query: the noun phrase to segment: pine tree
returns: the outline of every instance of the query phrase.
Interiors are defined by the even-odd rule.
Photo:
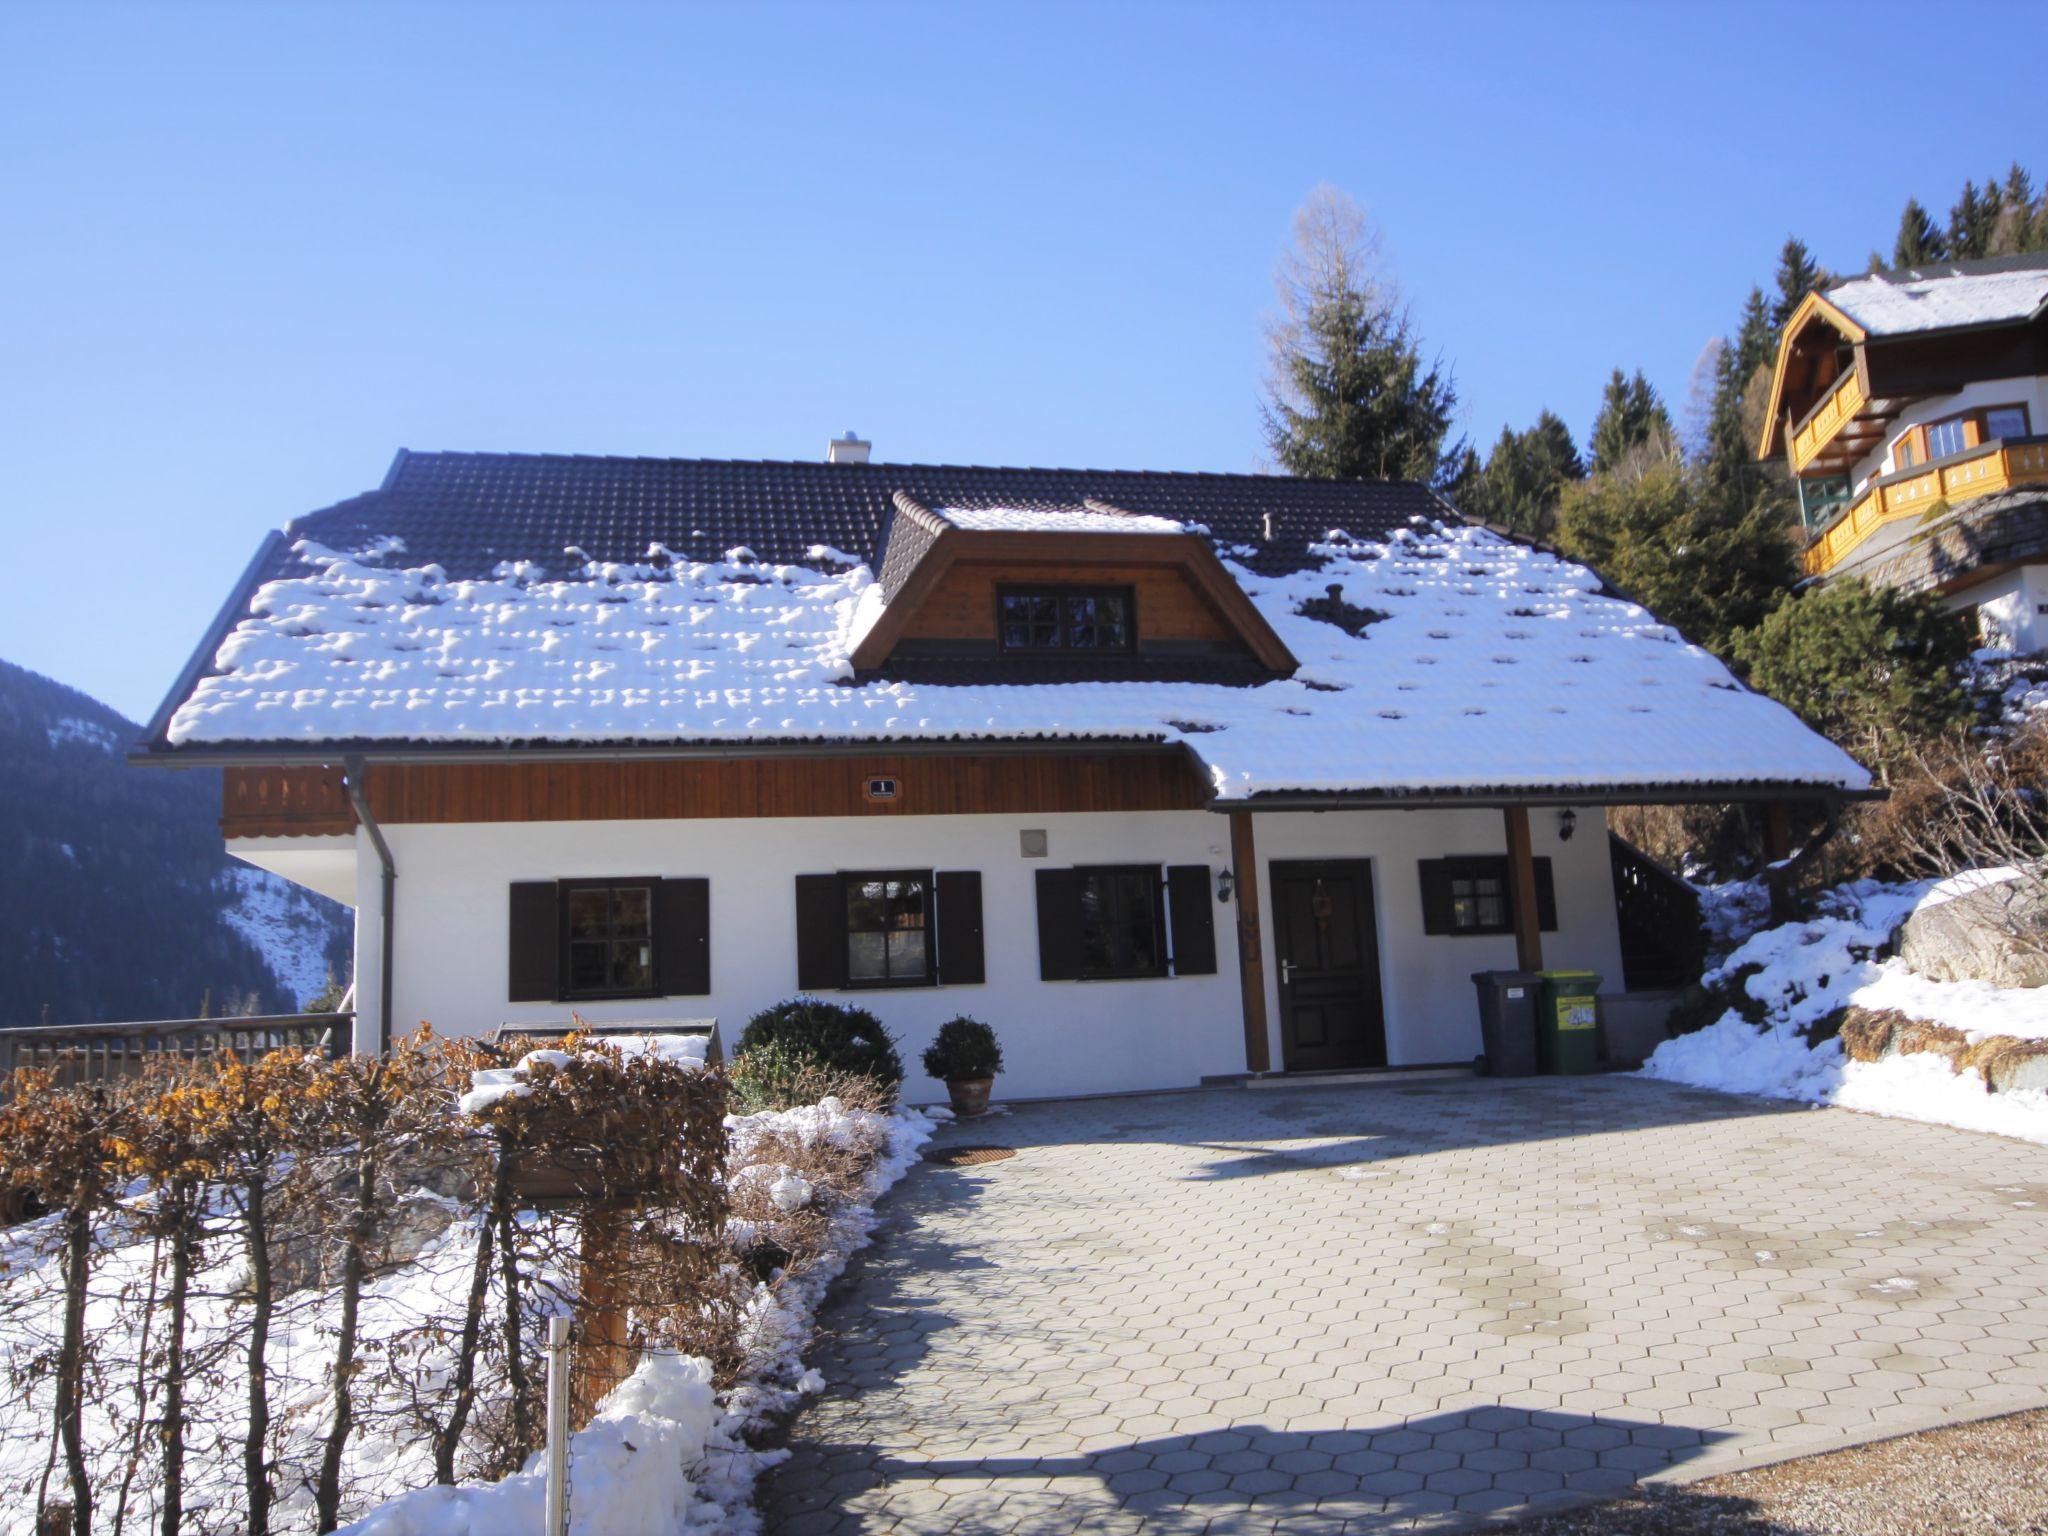
[[[1645,452],[1652,457],[1671,457],[1675,452],[1676,439],[1667,410],[1640,369],[1631,378],[1616,367],[1606,385],[1589,441],[1592,473],[1607,474],[1621,467],[1624,461]]]
[[[2034,191],[2029,173],[2015,161],[2010,168],[2003,188],[1999,195],[1999,205],[1990,241],[1990,255],[2019,254],[2040,248],[2048,229],[2038,228]]]
[[[1424,366],[1416,336],[1395,292],[1372,273],[1378,243],[1361,209],[1346,196],[1328,187],[1316,189],[1297,215],[1294,246],[1282,262],[1277,280],[1282,314],[1270,331],[1271,377],[1263,412],[1269,451],[1286,471],[1302,477],[1404,479],[1442,486],[1455,476],[1463,459],[1463,441],[1446,446],[1457,398],[1452,378],[1439,362]]]
[[[1778,295],[1771,313],[1774,331],[1781,331],[1800,302],[1811,292],[1827,286],[1832,279],[1825,269],[1816,264],[1804,242],[1789,237],[1782,249],[1776,280]]]
[[[1958,260],[1976,259],[1988,255],[1999,212],[1999,196],[1995,179],[1988,182],[1981,196],[1974,182],[1966,181],[1960,198],[1951,210],[1948,243],[1951,255]]]
[[[1637,477],[1598,475],[1565,491],[1558,510],[1557,543],[1567,554],[1593,567],[1694,641],[1725,655],[1734,632],[1757,624],[1791,585],[1795,574],[1793,551],[1783,521],[1762,500],[1746,507],[1714,491],[1698,470],[1672,459],[1650,465]]]
[[[1469,515],[1529,537],[1547,537],[1553,529],[1557,502],[1565,486],[1585,477],[1585,467],[1568,427],[1555,413],[1545,409],[1534,426],[1519,434],[1505,427],[1479,473],[1465,475],[1451,494],[1454,504]]]
[[[1892,265],[1898,268],[1913,268],[1944,260],[1947,254],[1945,238],[1923,206],[1915,199],[1909,199],[1903,212],[1895,242]]]

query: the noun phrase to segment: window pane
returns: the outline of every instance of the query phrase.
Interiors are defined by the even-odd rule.
[[[1931,425],[1927,430],[1927,444],[1930,458],[1936,458],[1959,452],[1964,448],[1964,423],[1960,420],[1952,420]]]
[[[849,933],[848,941],[848,973],[851,980],[879,980],[888,978],[887,947],[887,935],[879,931]]]
[[[1912,468],[1918,461],[1914,443],[1909,434],[1895,445],[1895,462],[1898,469]]]
[[[613,932],[616,937],[642,937],[650,932],[650,893],[647,887],[620,887],[613,890]]]
[[[2026,413],[2022,407],[1999,407],[1986,412],[1986,435],[1988,439],[2003,439],[2026,436]]]
[[[925,894],[922,880],[889,882],[889,904],[893,927],[922,929],[925,925]]]
[[[608,931],[610,908],[610,892],[602,888],[573,890],[569,893],[568,908],[569,933],[572,938],[603,937]]]
[[[1127,603],[1123,594],[1105,594],[1096,601],[1095,623],[1099,646],[1108,649],[1125,649],[1129,646]]]
[[[647,990],[652,984],[651,946],[644,940],[615,941],[611,947],[613,967],[610,986],[612,990]]]
[[[569,954],[570,990],[579,992],[608,990],[609,986],[609,945],[605,940],[571,942]]]
[[[921,928],[892,932],[887,937],[888,975],[898,979],[919,979],[926,974],[926,936]]]

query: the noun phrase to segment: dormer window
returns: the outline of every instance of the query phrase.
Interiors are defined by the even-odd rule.
[[[1001,649],[1011,652],[1127,653],[1133,650],[1136,626],[1133,590],[1126,586],[999,586],[997,593],[997,630]]]

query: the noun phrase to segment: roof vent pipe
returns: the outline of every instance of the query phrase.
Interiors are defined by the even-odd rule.
[[[1262,536],[1263,542],[1271,543],[1274,538],[1274,522],[1273,515],[1270,511],[1263,514],[1262,519]]]
[[[827,462],[837,464],[867,464],[870,460],[872,443],[859,437],[855,432],[850,429],[841,437],[828,443]]]

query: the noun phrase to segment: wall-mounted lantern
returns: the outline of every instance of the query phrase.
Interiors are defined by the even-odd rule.
[[[1235,886],[1234,872],[1228,867],[1224,867],[1217,876],[1217,898],[1220,903],[1227,904],[1231,901]]]
[[[1567,807],[1559,812],[1558,833],[1560,841],[1569,842],[1575,833],[1577,817],[1574,809]]]

